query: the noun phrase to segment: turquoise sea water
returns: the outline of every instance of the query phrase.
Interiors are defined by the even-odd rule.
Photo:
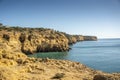
[[[40,58],[38,57],[44,58],[48,57],[49,58],[60,59],[64,59],[68,60],[75,61],[82,63],[94,69],[101,70],[105,72],[120,72],[120,39],[100,39],[97,41],[87,41],[79,42],[71,46],[71,47],[73,49],[68,52],[53,52],[43,53],[39,53],[32,55],[28,55],[31,56],[35,57]]]

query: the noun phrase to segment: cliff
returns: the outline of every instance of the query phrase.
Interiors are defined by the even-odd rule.
[[[93,37],[94,36],[87,36],[87,37],[80,35],[72,35],[57,31],[51,29],[37,28],[29,28],[13,27],[8,27],[1,25],[0,30],[0,43],[2,44],[6,44],[10,49],[11,47],[13,51],[17,51],[22,52],[26,54],[31,54],[39,52],[57,52],[68,51],[70,49],[69,46],[71,44],[73,44],[79,41],[90,40],[94,40],[98,39]]]
[[[118,73],[110,74],[88,68],[88,67],[80,63],[76,62],[69,61],[65,60],[59,60],[51,59],[45,58],[47,59],[35,58],[30,58],[28,57],[24,54],[23,53],[29,54],[39,52],[45,51],[43,52],[52,51],[65,51],[69,50],[69,44],[72,44],[77,42],[78,41],[82,41],[84,40],[84,36],[80,35],[71,35],[61,32],[55,31],[55,30],[40,28],[30,28],[10,27],[6,27],[0,24],[0,80],[120,80],[120,74]],[[88,40],[95,40],[92,38]]]
[[[84,37],[84,41],[96,41],[97,39],[97,37],[95,36],[82,36]]]
[[[68,40],[68,44],[70,45],[80,41],[84,41],[84,37],[81,35],[72,35],[64,33],[64,34]]]
[[[56,32],[56,31],[48,29],[39,28],[33,29],[35,28],[3,28],[5,29],[1,29],[0,34],[1,32],[0,37],[0,42],[3,44],[7,44],[9,47],[14,49],[15,50],[21,51],[27,54],[31,53],[42,52],[46,52],[51,51],[49,52],[56,51],[67,51],[69,50],[68,39],[61,33]]]

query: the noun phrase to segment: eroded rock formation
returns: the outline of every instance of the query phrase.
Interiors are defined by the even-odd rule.
[[[3,49],[0,48],[0,80],[120,80],[120,74],[118,73],[110,74],[88,68],[88,67],[80,63],[76,62],[69,61],[65,60],[59,60],[44,58],[46,59],[36,58],[30,58],[28,57],[24,54],[19,52],[15,52],[7,51]]]
[[[59,52],[64,51],[68,51],[70,49],[69,46],[71,44],[73,44],[79,41],[88,40],[97,40],[97,38],[92,36],[93,37],[89,36],[75,35],[71,35],[61,32],[50,29],[38,28],[28,28],[12,27],[1,27],[4,25],[1,25],[0,30],[0,42],[3,44],[7,44],[7,46],[8,46],[14,50],[21,51],[26,54],[32,54],[38,52],[54,52],[58,51]]]
[[[7,45],[15,50],[18,49],[16,50],[21,50],[23,52],[27,54],[29,53],[42,52],[46,52],[50,51],[48,52],[59,51],[68,51],[69,49],[68,40],[64,35],[64,34],[56,32],[56,31],[48,29],[44,29],[38,28],[39,29],[29,28],[30,29],[22,28],[3,28],[5,29],[1,29],[0,32],[1,33],[0,36],[0,40],[1,44],[7,44]]]

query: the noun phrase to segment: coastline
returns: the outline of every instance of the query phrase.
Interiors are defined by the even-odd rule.
[[[33,54],[37,52],[45,52],[54,51],[59,52],[63,51],[67,51],[70,49],[68,45],[73,44],[79,41],[90,40],[97,40],[97,37],[93,36],[88,36],[84,38],[84,36],[80,35],[71,35],[61,32],[55,31],[50,29],[36,28],[38,29],[33,28],[29,28],[11,27],[5,27],[1,26],[0,29],[0,73],[0,79],[5,80],[105,80],[109,79],[114,80],[119,80],[120,78],[120,73],[115,73],[111,74],[102,72],[97,70],[94,70],[80,63],[66,60],[59,60],[44,58],[31,58],[26,56],[25,54]]]
[[[62,32],[56,31],[52,29],[36,28],[30,28],[14,27],[7,27],[2,25],[1,27],[0,25],[0,38],[1,42],[5,42],[2,44],[6,44],[6,42],[8,47],[9,45],[9,47],[14,49],[16,52],[16,50],[22,52],[26,54],[33,54],[39,52],[58,52],[69,51],[70,47],[68,46],[71,45],[77,42],[82,41],[92,41],[97,40],[97,37],[95,36],[88,36],[76,35],[72,35]]]

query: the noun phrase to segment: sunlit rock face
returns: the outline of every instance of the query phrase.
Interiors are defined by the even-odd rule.
[[[85,38],[81,35],[74,35],[64,34],[68,40],[68,44],[70,45],[80,41],[83,41],[84,39]]]
[[[1,25],[0,26],[0,40],[1,44],[5,44],[14,51],[20,51],[26,54],[31,54],[39,52],[57,52],[68,51],[70,49],[69,46],[71,44],[73,44],[79,41],[88,40],[97,40],[97,37],[93,36],[89,36],[75,35],[71,35],[61,32],[50,29],[38,28],[28,28],[12,27],[8,27]]]
[[[65,36],[65,35],[59,32],[57,32],[53,30],[49,29],[37,28],[21,28],[15,27],[13,28],[4,28],[0,30],[0,42],[3,44],[5,44],[11,48],[13,48],[13,50],[18,50],[23,52],[27,54],[31,53],[40,52],[46,52],[50,51],[48,52],[63,51],[68,51],[69,49],[68,40]]]

